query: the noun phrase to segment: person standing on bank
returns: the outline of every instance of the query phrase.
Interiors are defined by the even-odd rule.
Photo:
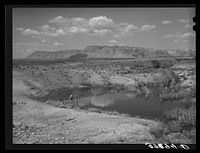
[[[73,101],[73,95],[70,95],[70,96],[69,100],[72,101]]]
[[[78,106],[78,96],[76,95],[74,96],[76,100],[76,106]]]

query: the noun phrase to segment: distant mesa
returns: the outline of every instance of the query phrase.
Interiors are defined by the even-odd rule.
[[[158,57],[173,57],[178,56],[182,57],[195,56],[196,51],[192,50],[188,50],[172,49],[168,50],[164,49],[159,49],[147,48],[139,47],[119,46],[89,46],[82,50],[75,49],[69,50],[64,50],[52,52],[48,51],[37,51],[26,57],[28,59],[59,59],[68,58],[72,59],[87,58],[139,58]]]

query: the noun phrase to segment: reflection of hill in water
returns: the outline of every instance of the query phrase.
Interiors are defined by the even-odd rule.
[[[117,93],[113,94],[114,93],[110,93],[108,94],[104,94],[100,96],[94,96],[88,97],[84,97],[79,100],[79,106],[85,106],[90,104],[94,106],[105,107],[110,106],[108,105],[113,105],[117,98],[118,100],[119,98],[122,100],[129,98],[133,98],[136,97],[136,94],[123,94],[123,95],[118,93],[117,95]]]
[[[67,88],[57,89],[50,90],[48,94],[42,97],[39,97],[43,100],[41,101],[45,101],[49,99],[55,100],[59,100],[68,99],[70,95],[76,95],[80,98],[83,97],[100,96],[106,93],[107,94],[116,94],[120,93],[125,94],[126,92],[126,90],[124,89],[117,89],[113,87],[85,87],[83,88]]]
[[[118,90],[111,88],[109,90],[107,89],[96,90],[92,93],[96,93],[94,94],[88,95],[88,97],[86,97],[80,98],[79,102],[79,106],[88,107],[94,106],[97,107],[105,107],[118,105],[120,102],[120,105],[127,105],[124,103],[130,103],[130,105],[135,107],[142,108],[147,106],[148,107],[157,105],[157,104],[159,101],[159,93],[158,88],[152,88],[151,90],[151,94],[149,95],[145,94],[147,93],[142,92],[139,94],[136,92],[131,92],[127,93],[126,90],[121,90],[123,89]],[[144,104],[144,102],[146,106],[143,106]],[[137,104],[140,103],[139,105]],[[139,106],[140,104],[141,106]],[[149,104],[146,104],[147,103]]]
[[[97,96],[91,97],[90,101],[92,105],[96,106],[105,107],[109,105],[112,105],[114,103],[115,97],[112,97],[115,95],[109,95],[108,94],[101,96]]]

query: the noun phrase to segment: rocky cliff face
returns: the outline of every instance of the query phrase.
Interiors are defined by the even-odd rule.
[[[171,50],[164,50],[148,48],[137,47],[121,46],[89,46],[85,48],[87,49],[81,50],[76,50],[78,49],[72,50],[68,50],[62,51],[64,50],[54,52],[44,51],[37,51],[26,57],[26,58],[33,59],[45,59],[64,58],[74,57],[85,58],[132,58],[159,57],[163,57],[182,56],[193,56],[195,55],[195,51],[190,50],[188,51],[175,49]]]

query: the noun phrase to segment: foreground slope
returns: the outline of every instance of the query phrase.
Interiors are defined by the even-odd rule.
[[[31,89],[27,84],[33,84],[39,88],[42,86],[35,82],[29,82],[27,78],[18,72],[14,71],[13,74],[13,143],[16,144],[27,143],[25,144],[34,143],[40,143],[44,144],[59,143],[69,144],[78,143],[137,143],[154,142],[155,138],[149,132],[150,128],[158,125],[158,123],[154,121],[144,119],[123,117],[124,116],[117,116],[105,114],[102,114],[80,110],[57,108],[28,98],[27,95],[36,91],[33,91],[37,89]]]

